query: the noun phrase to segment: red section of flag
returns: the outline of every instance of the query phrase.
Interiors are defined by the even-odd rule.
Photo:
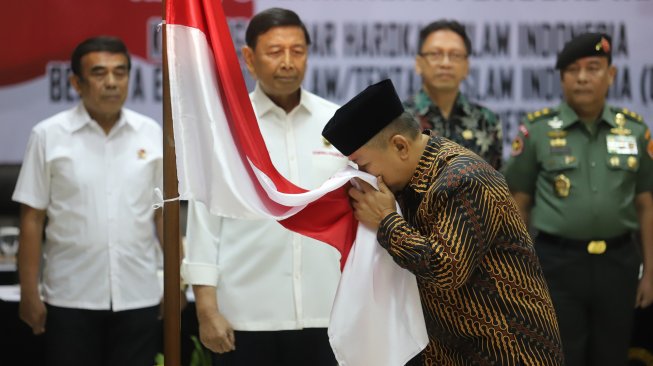
[[[307,191],[294,185],[284,177],[274,168],[259,129],[248,94],[235,49],[223,11],[219,1],[209,0],[168,1],[166,20],[168,24],[184,25],[198,29],[204,33],[213,52],[222,102],[232,134],[244,155],[248,159],[274,182],[278,191],[286,193],[301,193]]]
[[[196,28],[203,32],[213,53],[221,100],[227,119],[228,124],[245,164],[249,161],[272,180],[277,190],[284,193],[301,193],[306,191],[289,181],[279,173],[273,165],[261,134],[248,94],[223,10],[218,0],[168,0],[165,18],[168,24],[176,24]],[[288,229],[330,244],[341,252],[341,263],[343,267],[355,238],[357,222],[350,207],[345,185],[317,200],[295,215],[280,222]],[[260,188],[259,195],[272,206],[275,205]],[[249,179],[257,180],[251,171]]]
[[[4,1],[0,13],[0,38],[3,48],[0,58],[0,86],[8,85],[26,81],[45,74],[47,63],[52,60],[68,61],[75,46],[86,38],[99,35],[111,35],[119,37],[124,40],[130,52],[148,60],[148,47],[154,40],[148,38],[148,19],[153,18],[161,19],[161,2],[153,2],[126,0],[97,1],[79,0],[55,1],[34,0],[32,1]]]

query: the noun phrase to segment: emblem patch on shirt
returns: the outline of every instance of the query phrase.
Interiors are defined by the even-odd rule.
[[[516,136],[512,143],[512,149],[511,154],[512,156],[516,156],[520,155],[523,151],[524,146],[523,141],[520,136]]]
[[[522,123],[519,127],[520,132],[524,135],[525,138],[528,138],[529,134],[529,132],[527,128]]]
[[[553,117],[555,118],[550,119],[547,123],[551,128],[555,129],[559,129],[562,127],[563,123],[563,121],[557,116]]]
[[[569,196],[570,189],[571,185],[569,178],[564,175],[561,174],[556,177],[555,176],[554,184],[554,188],[557,196],[563,198],[565,198]]]
[[[147,153],[145,149],[139,149],[137,153],[138,159],[142,160],[146,159],[147,155]]]
[[[653,159],[653,139],[651,139],[651,136],[650,129],[647,129],[644,136],[647,141],[649,141],[647,145],[647,152],[650,158]]]
[[[331,144],[326,138],[322,137],[322,141],[324,146],[327,147],[331,146]]]

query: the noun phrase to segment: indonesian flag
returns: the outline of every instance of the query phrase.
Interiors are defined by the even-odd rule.
[[[308,191],[296,186],[279,174],[272,164],[253,111],[223,11],[219,0],[168,0],[166,7],[168,63],[180,194],[182,199],[193,199],[204,203],[213,214],[235,218],[249,219],[272,218],[291,230],[332,245],[340,251],[344,268],[332,310],[328,337],[340,365],[403,365],[426,346],[428,342],[415,276],[398,266],[376,242],[376,234],[356,222],[349,204],[346,189],[351,178],[360,177],[376,187],[376,178],[352,168],[341,171],[317,189]]]

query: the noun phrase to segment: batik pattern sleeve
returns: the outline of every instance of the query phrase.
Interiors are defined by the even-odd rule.
[[[418,203],[413,217],[407,219],[415,225],[412,226],[398,214],[391,214],[382,220],[378,233],[378,241],[391,255],[397,263],[422,279],[430,281],[443,289],[455,289],[465,284],[486,253],[501,227],[502,211],[510,202],[498,202],[496,197],[505,197],[505,194],[495,195],[493,190],[502,188],[500,174],[483,162],[470,156],[458,156],[441,171],[436,179],[420,200],[416,200],[406,197],[406,205],[411,206],[411,201]]]

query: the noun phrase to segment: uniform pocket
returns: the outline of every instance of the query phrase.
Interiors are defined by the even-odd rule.
[[[578,160],[575,156],[571,155],[554,155],[552,156],[548,156],[543,162],[542,166],[545,171],[556,172],[574,169],[578,168]]]
[[[615,170],[632,172],[634,173],[638,171],[639,167],[639,160],[637,155],[613,154],[609,154],[606,159],[606,163],[610,169]]]

